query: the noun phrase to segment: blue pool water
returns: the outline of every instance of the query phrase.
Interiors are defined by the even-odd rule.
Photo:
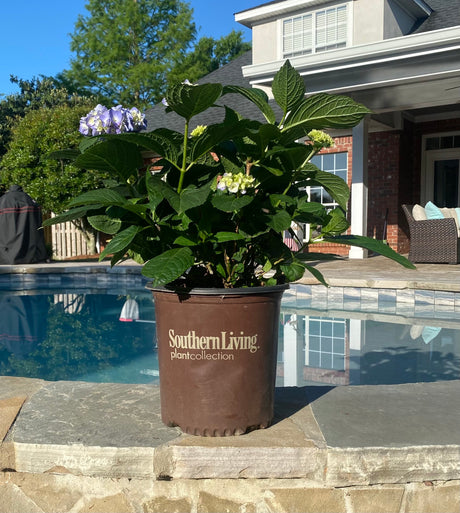
[[[460,379],[460,314],[454,307],[459,298],[443,296],[443,300],[422,291],[409,296],[392,291],[371,291],[367,289],[326,289],[317,287],[294,286],[284,295],[279,326],[279,346],[277,372],[277,386],[390,384]],[[53,380],[134,383],[159,383],[155,329],[155,313],[151,293],[140,283],[122,286],[118,294],[118,286],[82,287],[78,281],[70,286],[53,287],[53,280],[48,280],[46,286],[35,287],[29,284],[28,290],[17,290],[7,287],[0,291],[0,375],[29,377]]]

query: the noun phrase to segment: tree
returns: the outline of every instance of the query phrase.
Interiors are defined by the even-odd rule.
[[[202,37],[195,46],[193,51],[189,52],[181,65],[173,71],[170,77],[170,83],[183,81],[185,78],[194,83],[200,78],[226,64],[243,53],[251,49],[251,44],[242,40],[242,31],[233,31],[217,40],[209,37]]]
[[[91,109],[92,101],[87,99],[86,104],[81,101],[81,105],[72,107],[65,105],[28,111],[12,130],[12,136],[7,153],[2,158],[0,174],[0,181],[6,185],[17,184],[22,186],[24,190],[41,205],[44,211],[58,213],[62,212],[69,199],[88,190],[101,186],[106,173],[79,169],[67,161],[45,158],[49,153],[59,150],[76,148],[82,137],[77,128],[81,117]],[[93,246],[94,234],[85,219],[75,223]]]
[[[71,41],[71,50],[76,54],[71,63],[71,68],[64,73],[67,80],[84,87],[91,93],[105,97],[108,102],[144,108],[160,101],[164,88],[172,71],[182,62],[196,35],[196,29],[192,19],[192,10],[187,3],[180,0],[89,0],[86,6],[90,16],[79,15]]]
[[[72,94],[52,77],[35,77],[30,80],[24,80],[12,75],[9,80],[20,87],[20,92],[9,95],[0,102],[0,157],[6,153],[8,144],[11,138],[13,126],[30,111],[46,107],[51,108],[60,105],[77,105],[88,101],[80,96]]]

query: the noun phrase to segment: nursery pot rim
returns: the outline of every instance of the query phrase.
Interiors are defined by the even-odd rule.
[[[183,295],[202,295],[211,296],[234,295],[243,295],[264,294],[283,291],[288,289],[291,285],[288,283],[271,286],[241,287],[237,288],[195,288],[187,290],[177,290],[171,289],[161,286],[153,286],[152,283],[147,283],[145,287],[152,292],[161,292],[174,294],[182,296]]]

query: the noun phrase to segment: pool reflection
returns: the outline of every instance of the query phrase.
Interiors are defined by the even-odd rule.
[[[0,291],[0,375],[31,377],[49,380],[79,380],[99,382],[140,383],[158,383],[159,377],[156,344],[154,306],[150,292],[142,289],[123,295],[86,291],[8,292]],[[328,311],[298,307],[288,302],[282,305],[279,329],[279,344],[276,386],[391,384],[460,379],[460,320],[448,314],[442,318],[406,318],[396,314],[386,315],[357,311],[350,312],[330,305]]]
[[[299,311],[295,313],[283,313],[280,324],[277,375],[277,386],[332,385],[389,384],[460,379],[460,330],[438,320],[430,320],[430,325],[414,324],[401,324],[405,320],[394,317],[393,322],[385,322],[351,317],[349,312],[341,318],[324,316],[317,312],[306,312]]]

